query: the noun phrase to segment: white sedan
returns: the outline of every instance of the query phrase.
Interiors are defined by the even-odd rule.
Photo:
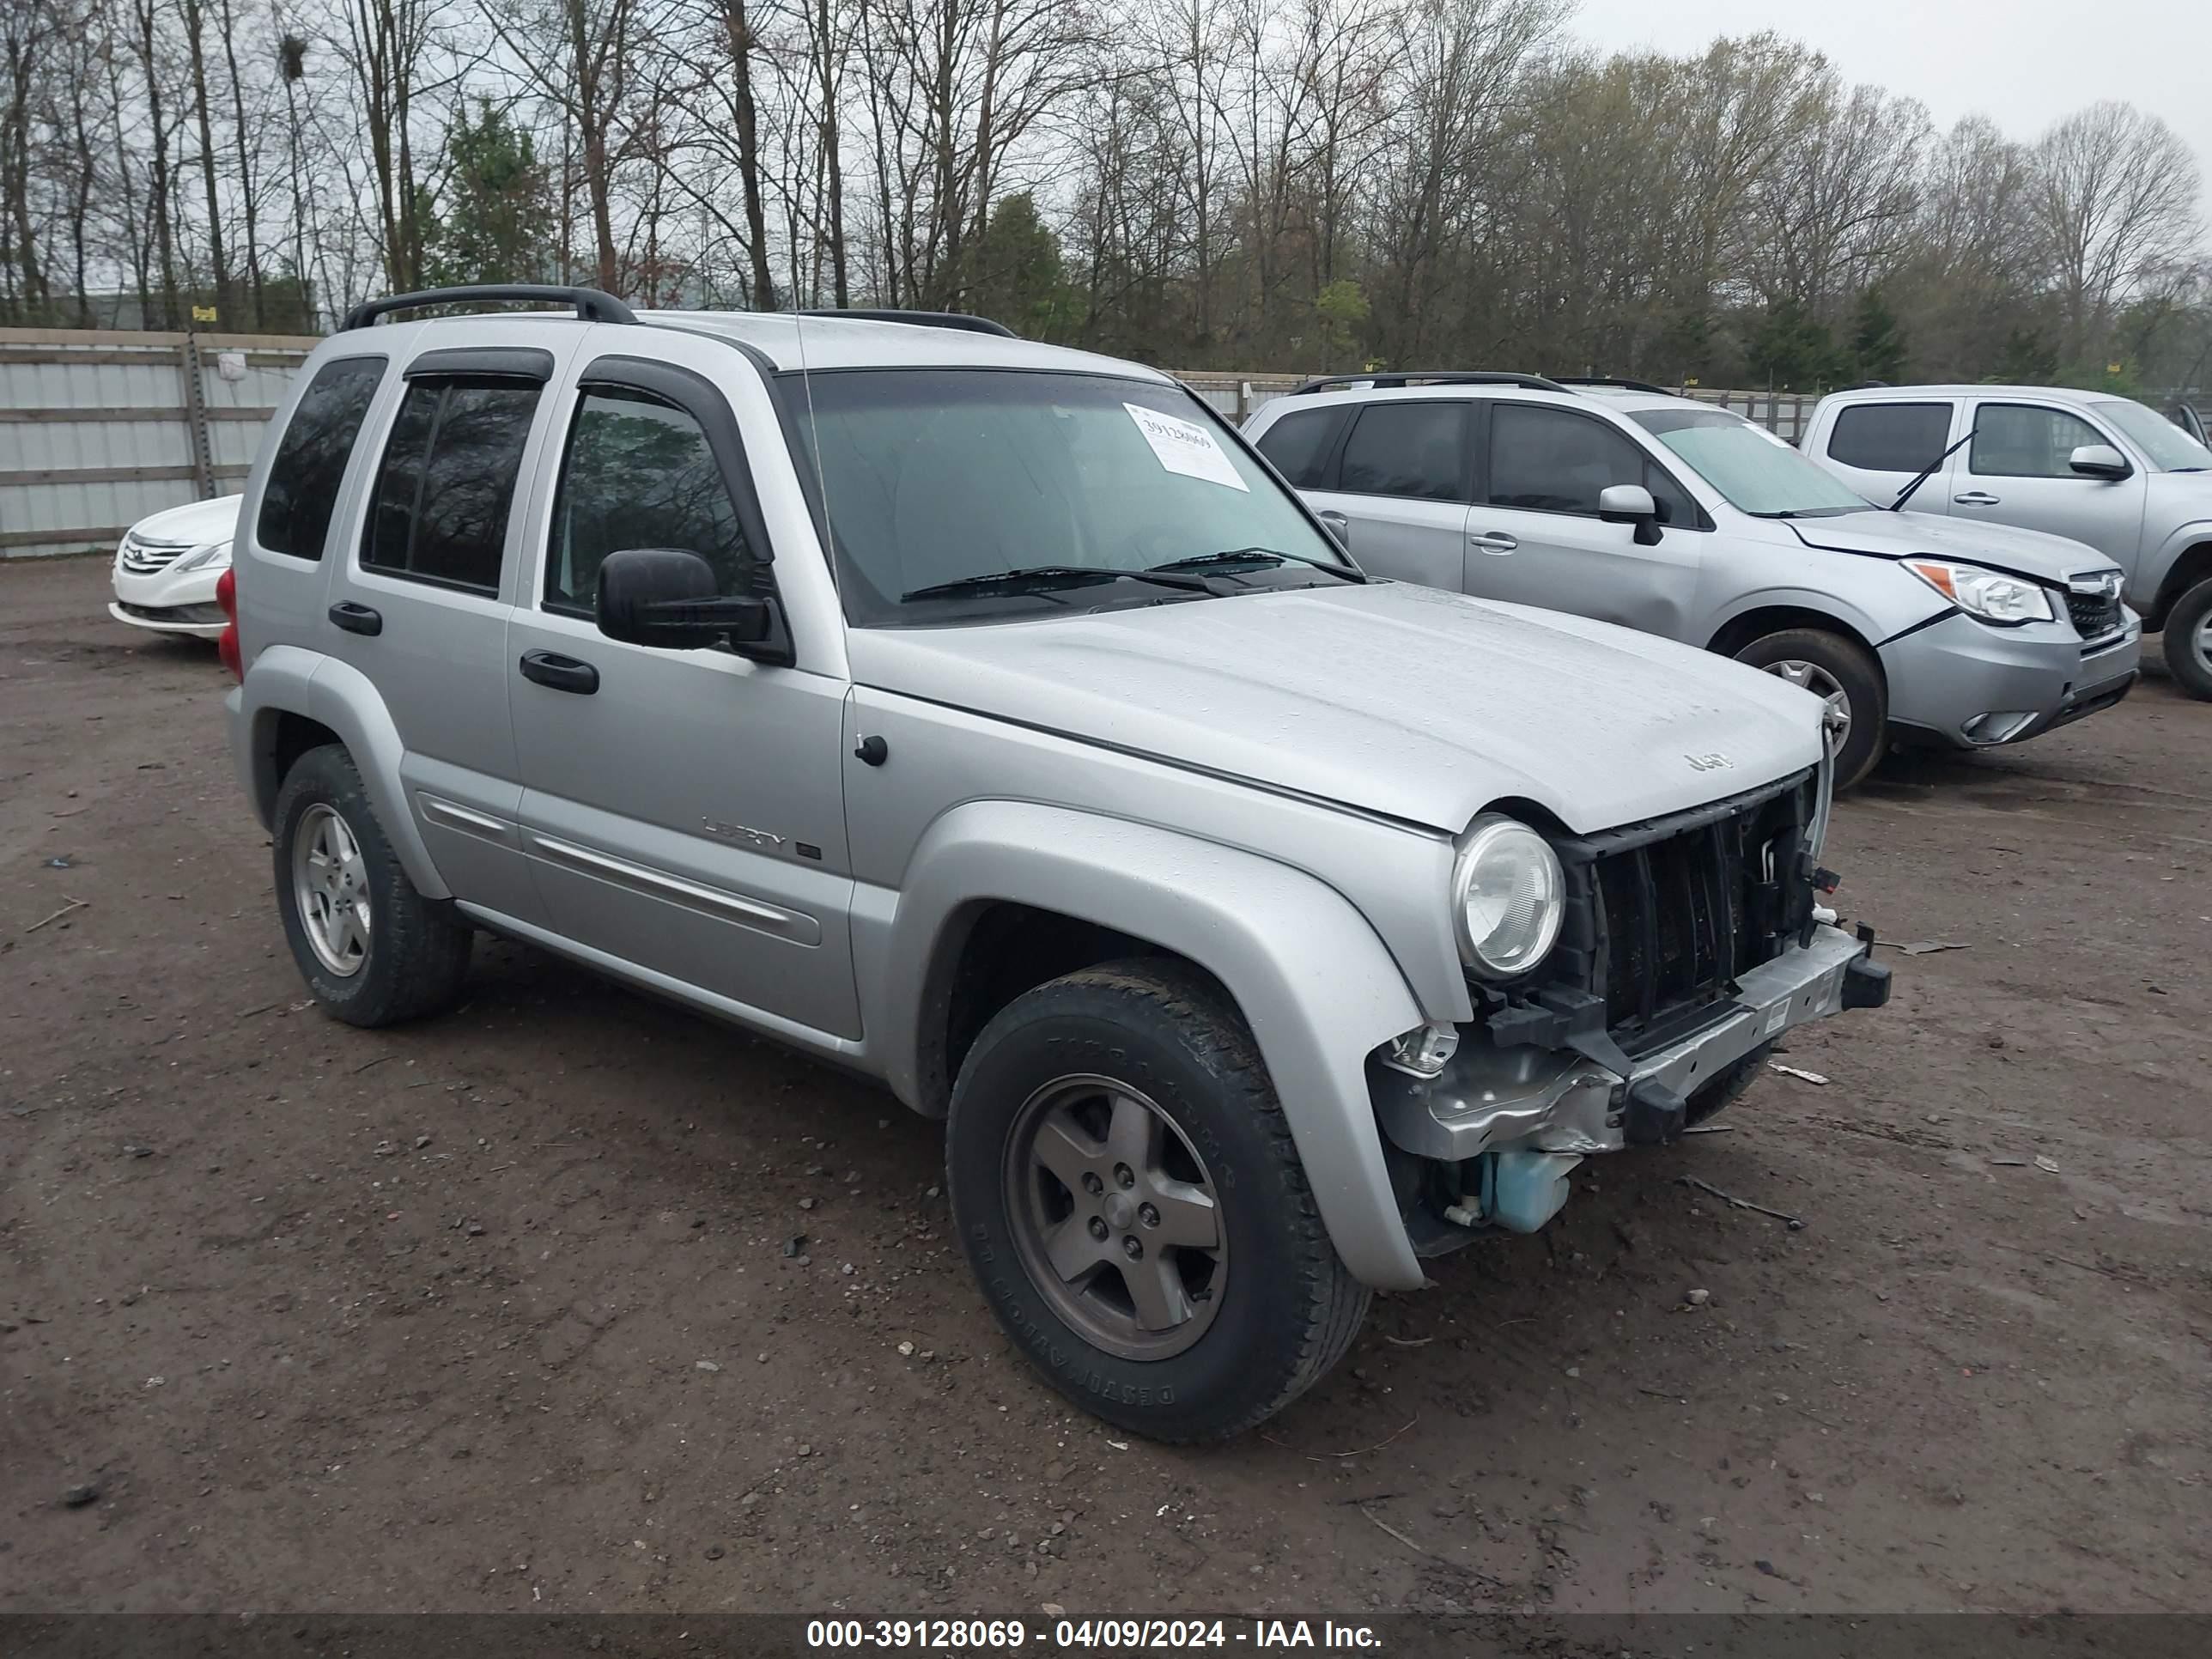
[[[108,609],[116,620],[142,629],[212,640],[220,637],[227,621],[216,599],[216,582],[229,563],[242,496],[234,495],[166,509],[138,521],[122,538],[112,574],[114,598]]]

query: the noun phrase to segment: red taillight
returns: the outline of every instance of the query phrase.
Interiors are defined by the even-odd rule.
[[[218,641],[219,656],[225,667],[241,681],[243,678],[241,654],[238,631],[234,568],[225,569],[217,580],[216,599],[228,621]]]

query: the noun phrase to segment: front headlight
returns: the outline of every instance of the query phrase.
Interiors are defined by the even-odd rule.
[[[1466,965],[1486,978],[1505,979],[1522,975],[1540,963],[1557,939],[1565,912],[1564,878],[1557,855],[1545,839],[1526,825],[1502,815],[1486,815],[1477,819],[1455,866],[1452,897],[1460,953]]]
[[[176,574],[209,567],[227,567],[231,562],[232,544],[227,541],[203,545],[192,550],[170,567]]]
[[[1929,559],[1905,560],[1905,567],[1963,611],[1983,620],[2003,626],[2056,619],[2048,592],[2037,583],[1975,566]]]

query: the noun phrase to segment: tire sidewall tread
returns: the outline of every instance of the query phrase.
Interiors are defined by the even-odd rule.
[[[424,897],[409,879],[392,849],[350,756],[338,745],[323,745],[303,754],[284,777],[273,816],[271,842],[279,912],[294,959],[316,1000],[327,1012],[348,1024],[375,1028],[447,1009],[459,999],[473,934],[445,905]],[[292,854],[301,817],[311,805],[326,804],[341,815],[360,848],[370,895],[373,925],[368,959],[354,975],[337,975],[325,969],[308,943],[293,890]]]
[[[1012,1341],[1054,1386],[1097,1416],[1158,1441],[1188,1442],[1228,1438],[1272,1415],[1326,1373],[1355,1338],[1370,1297],[1335,1255],[1255,1043],[1234,1008],[1211,980],[1169,961],[1137,960],[1081,970],[1025,993],[988,1023],[963,1065],[947,1123],[948,1187],[956,1228],[988,1301]],[[1014,1244],[1004,1175],[1006,1140],[1024,1100],[1050,1077],[1086,1071],[1118,1075],[1167,1109],[1204,1160],[1219,1200],[1228,1246],[1227,1300],[1193,1347],[1163,1360],[1137,1361],[1103,1352],[1066,1328],[1031,1281]]]

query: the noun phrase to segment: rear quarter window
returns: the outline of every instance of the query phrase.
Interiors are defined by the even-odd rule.
[[[1948,402],[1850,404],[1840,410],[1827,440],[1827,457],[1844,465],[1872,471],[1917,473],[1935,464],[1941,458],[1948,436],[1953,406]]]
[[[386,369],[386,359],[380,357],[343,357],[325,363],[316,374],[297,405],[271,464],[255,525],[255,540],[264,550],[311,561],[320,560],[341,483],[365,416]]]

